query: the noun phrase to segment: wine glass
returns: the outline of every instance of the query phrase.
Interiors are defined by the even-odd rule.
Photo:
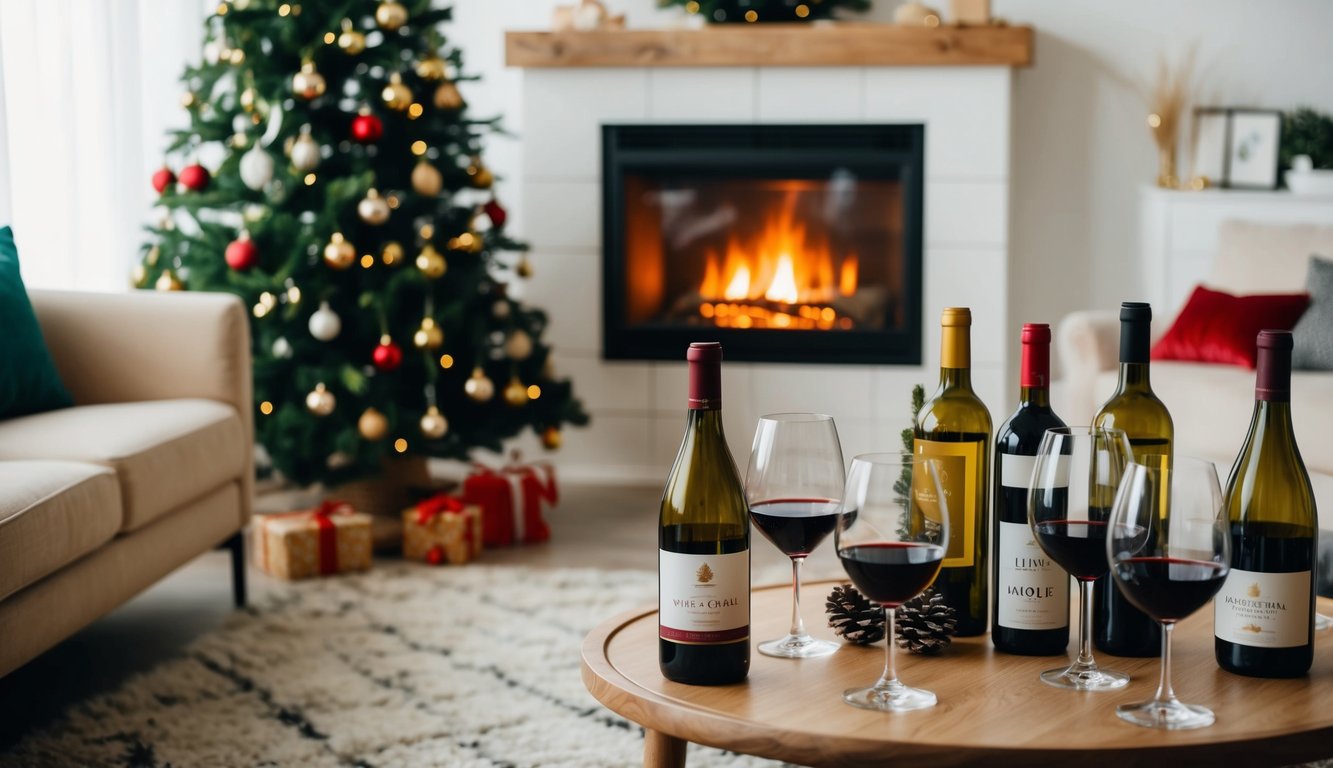
[[[805,559],[834,529],[844,484],[844,464],[835,424],[831,416],[809,413],[786,413],[762,416],[757,426],[745,481],[745,491],[751,519],[762,535],[790,557],[792,563],[793,601],[790,632],[786,637],[760,643],[756,648],[764,655],[785,658],[808,658],[829,655],[838,650],[839,644],[811,637],[806,631],[800,613],[801,567]]]
[[[907,711],[935,706],[938,697],[932,692],[905,686],[896,676],[894,651],[895,641],[894,625],[895,609],[929,587],[940,571],[948,539],[948,516],[940,479],[943,470],[939,460],[903,453],[863,454],[853,458],[835,534],[836,549],[841,562],[856,588],[885,609],[886,651],[884,672],[874,686],[845,690],[843,700],[856,707],[882,711]]]
[[[1206,708],[1180,702],[1172,691],[1170,664],[1171,637],[1174,625],[1207,603],[1220,589],[1230,569],[1230,542],[1220,486],[1213,463],[1189,458],[1178,458],[1171,469],[1132,464],[1127,468],[1113,505],[1107,549],[1113,580],[1127,600],[1163,625],[1160,683],[1152,700],[1117,707],[1117,716],[1136,725],[1174,730],[1204,727],[1214,723],[1214,714]]]
[[[1080,598],[1079,655],[1069,667],[1044,671],[1040,676],[1044,683],[1057,687],[1091,691],[1113,690],[1127,685],[1129,675],[1097,666],[1092,648],[1092,583],[1108,571],[1105,540],[1107,523],[1117,487],[1132,454],[1127,436],[1122,431],[1087,427],[1066,427],[1047,430],[1037,451],[1028,501],[1029,522],[1039,547],[1078,581]]]

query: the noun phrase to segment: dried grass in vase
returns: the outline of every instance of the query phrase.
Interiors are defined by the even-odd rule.
[[[1194,54],[1192,50],[1175,68],[1163,57],[1159,58],[1156,80],[1150,90],[1148,104],[1150,112],[1147,121],[1159,154],[1159,168],[1156,183],[1161,188],[1179,188],[1179,179],[1176,172],[1179,129],[1189,103],[1194,71]]]

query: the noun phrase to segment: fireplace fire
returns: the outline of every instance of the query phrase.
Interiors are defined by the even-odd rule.
[[[723,340],[732,359],[850,362],[916,362],[920,354],[920,126],[763,126],[689,127],[607,126],[604,198],[604,347],[608,358],[675,358],[688,340]]]

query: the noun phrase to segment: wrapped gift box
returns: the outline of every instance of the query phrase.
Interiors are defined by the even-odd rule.
[[[446,494],[439,494],[403,511],[403,556],[407,559],[424,561],[433,564],[463,564],[472,560],[481,551],[483,533],[481,508]]]
[[[486,546],[506,546],[516,544],[541,542],[550,539],[550,530],[543,514],[544,506],[558,503],[558,493],[553,467],[545,464],[524,465],[516,460],[498,470],[479,464],[464,482],[462,497],[468,503],[481,506],[483,541]]]
[[[371,516],[353,511],[351,506],[341,502],[327,501],[312,510],[255,516],[252,553],[259,568],[271,576],[291,580],[348,572],[369,570],[372,561],[371,536]]]

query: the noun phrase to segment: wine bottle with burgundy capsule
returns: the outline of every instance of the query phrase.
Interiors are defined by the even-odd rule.
[[[1120,368],[1117,389],[1095,417],[1093,426],[1124,431],[1129,440],[1134,462],[1166,471],[1172,466],[1174,429],[1171,417],[1166,407],[1152,390],[1149,374],[1152,308],[1147,303],[1123,302],[1120,311]],[[1113,583],[1108,573],[1097,580],[1094,586],[1094,643],[1098,650],[1115,656],[1154,657],[1161,651],[1161,628],[1158,622],[1130,603]]]
[[[1048,324],[1024,324],[1022,331],[1022,352],[1020,370],[1020,401],[1016,410],[997,431],[994,476],[995,541],[992,555],[994,592],[991,637],[996,650],[1023,655],[1054,655],[1064,653],[1069,639],[1069,575],[1045,554],[1034,538],[1028,519],[1028,496],[1035,458],[1046,430],[1066,426],[1050,407],[1049,384],[1051,330]]]
[[[685,435],[666,484],[660,508],[659,529],[659,664],[663,676],[673,681],[697,685],[719,685],[740,682],[747,676],[750,658],[750,528],[747,503],[742,484],[724,436],[721,407],[721,344],[711,342],[690,344],[687,354],[689,369],[688,419]]]
[[[988,482],[992,422],[988,410],[972,389],[970,372],[970,336],[971,316],[969,308],[951,307],[942,312],[941,365],[939,388],[921,408],[914,430],[914,453],[940,460],[942,467],[940,483],[946,498],[950,523],[945,558],[933,587],[957,613],[957,636],[976,636],[986,632],[989,607],[988,531],[990,490]]]
[[[1305,674],[1312,665],[1317,521],[1312,485],[1295,440],[1290,403],[1292,336],[1289,332],[1264,330],[1258,334],[1256,401],[1248,434],[1229,476],[1225,499],[1232,545],[1230,574],[1214,601],[1215,655],[1220,666],[1230,672],[1261,677],[1293,677]]]

